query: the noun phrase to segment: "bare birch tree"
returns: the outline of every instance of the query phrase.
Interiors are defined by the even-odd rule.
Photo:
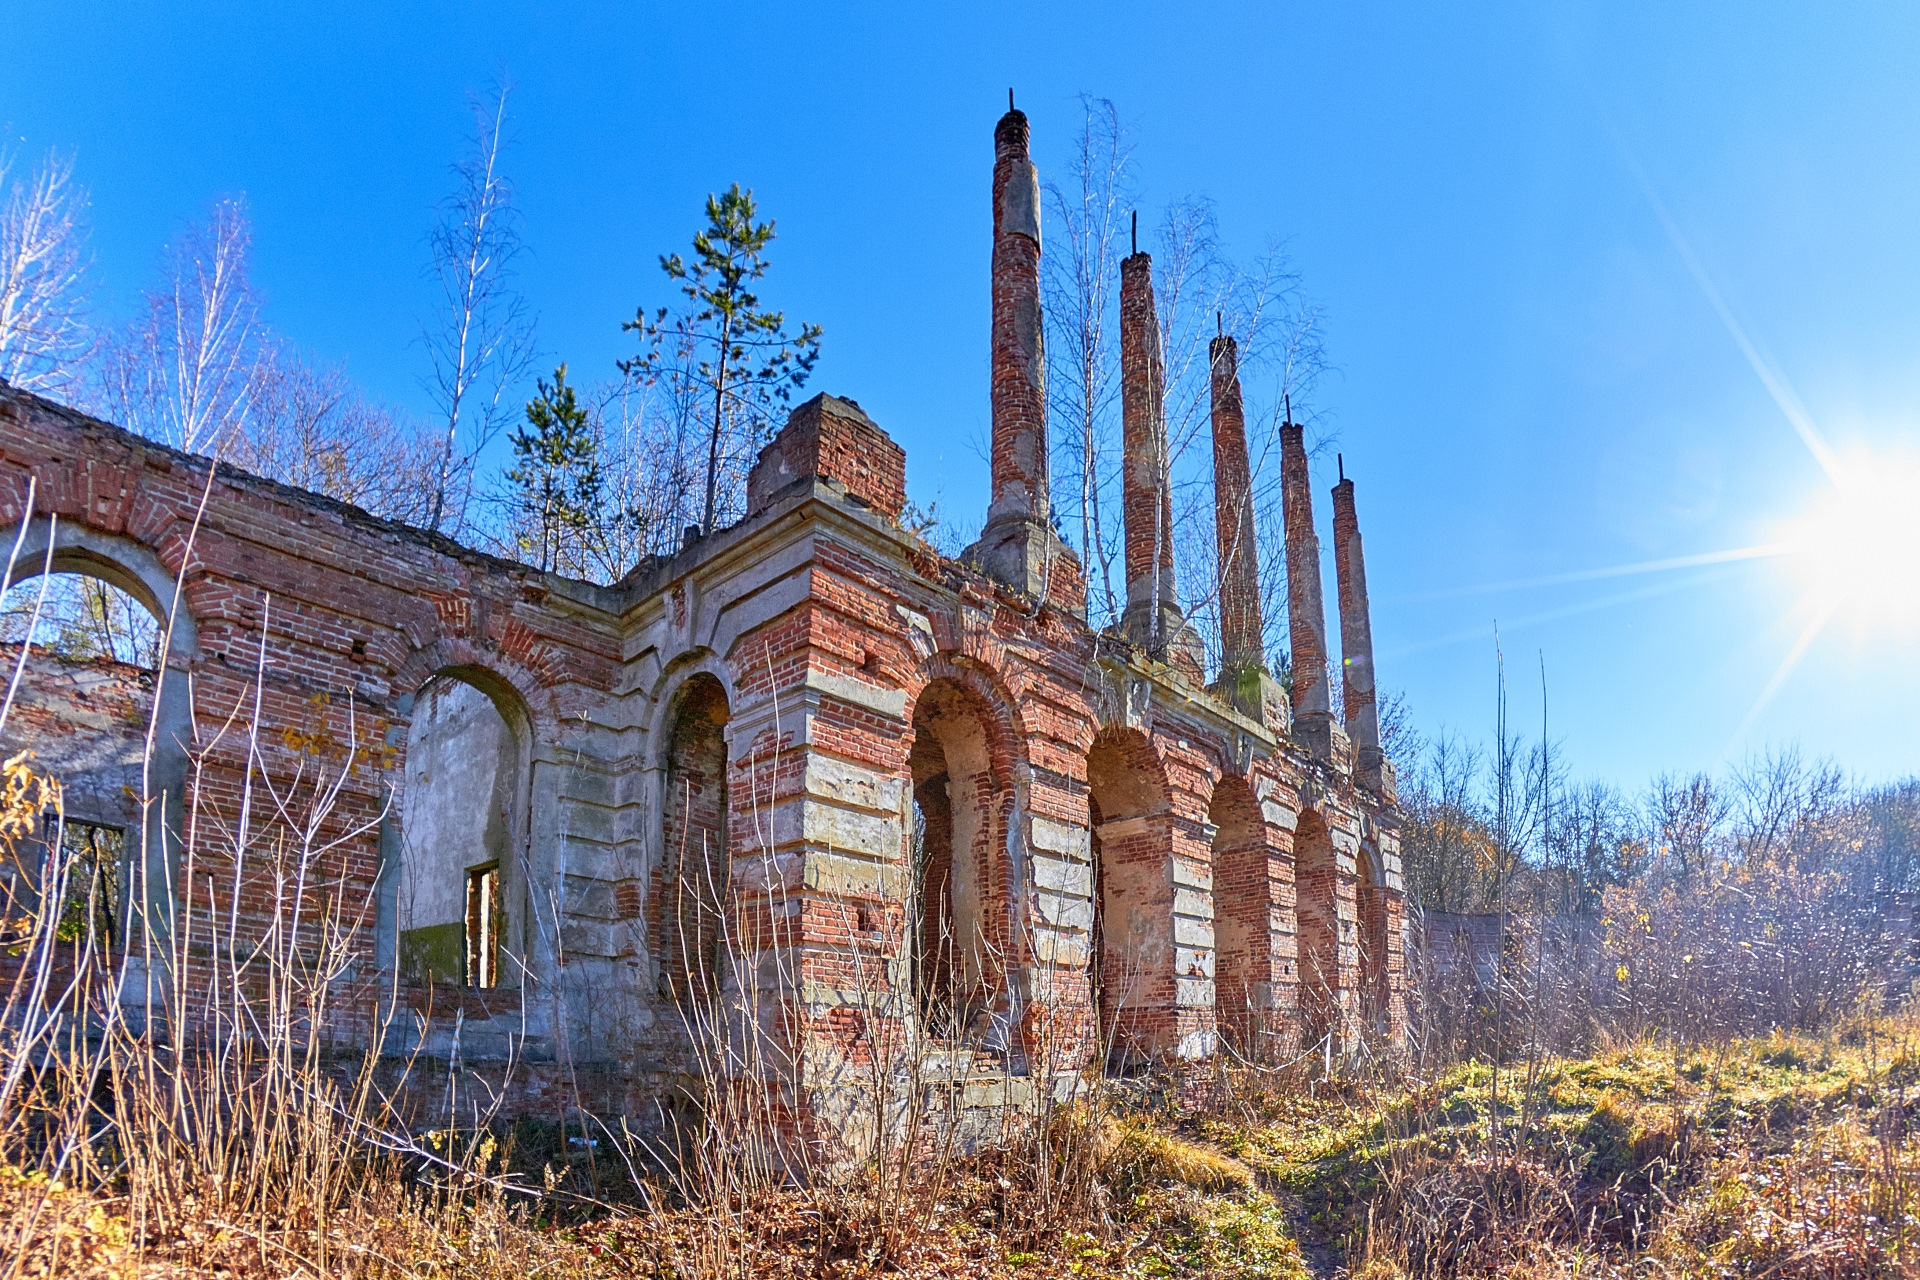
[[[318,364],[278,343],[270,343],[257,366],[250,394],[248,420],[229,445],[229,460],[243,469],[361,507],[376,515],[414,525],[424,524],[440,463],[437,432],[363,396],[338,366]]]
[[[441,206],[441,220],[430,235],[431,275],[438,289],[433,315],[421,332],[432,370],[422,383],[434,402],[444,435],[426,517],[426,526],[436,531],[450,521],[456,528],[463,520],[473,457],[495,436],[516,408],[506,393],[528,375],[535,354],[533,318],[524,299],[513,286],[515,260],[524,252],[512,187],[502,168],[509,89],[502,85],[488,105],[474,102],[475,130],[468,155],[454,166],[455,190]]]
[[[225,198],[215,203],[205,222],[188,225],[162,253],[161,279],[143,298],[143,314],[108,344],[98,377],[99,409],[128,429],[188,451],[218,455],[247,416],[249,394],[264,337],[257,300],[248,277],[252,229],[243,202]]]
[[[1054,469],[1059,481],[1076,489],[1071,502],[1056,502],[1056,510],[1078,509],[1081,558],[1092,594],[1097,563],[1101,597],[1094,617],[1115,622],[1120,608],[1111,579],[1114,548],[1105,535],[1101,503],[1103,476],[1118,463],[1112,436],[1119,385],[1115,322],[1116,288],[1129,211],[1135,196],[1132,166],[1133,142],[1112,101],[1082,94],[1083,121],[1063,183],[1048,183],[1045,190],[1054,230],[1051,251],[1042,258],[1050,369],[1048,385],[1055,419],[1072,425],[1073,431],[1058,433],[1063,465]]]
[[[1157,232],[1156,289],[1166,373],[1164,438],[1157,443],[1162,480],[1172,491],[1173,528],[1155,531],[1155,543],[1171,538],[1187,615],[1201,635],[1211,664],[1219,664],[1219,568],[1211,448],[1211,340],[1222,333],[1235,337],[1239,350],[1239,370],[1245,393],[1250,490],[1256,529],[1266,556],[1259,568],[1268,649],[1275,672],[1286,670],[1284,528],[1279,471],[1280,427],[1297,405],[1306,403],[1325,365],[1318,311],[1307,299],[1280,243],[1276,242],[1248,265],[1240,265],[1225,251],[1211,201],[1188,197],[1167,207]],[[1316,454],[1329,448],[1331,439],[1321,432],[1312,445]]]
[[[73,159],[50,150],[33,173],[9,179],[17,160],[13,153],[0,149],[0,380],[30,391],[69,396],[78,385],[95,341],[87,317],[89,307],[87,233],[84,217],[88,194],[73,181]]]
[[[1125,533],[1110,516],[1119,508],[1120,454],[1117,289],[1120,262],[1130,249],[1152,248],[1165,380],[1163,437],[1155,442],[1161,481],[1172,490],[1173,525],[1152,531],[1156,557],[1171,539],[1184,604],[1214,656],[1218,649],[1217,571],[1210,450],[1192,448],[1211,424],[1209,342],[1220,331],[1238,339],[1247,402],[1256,522],[1267,554],[1260,567],[1270,652],[1282,671],[1286,645],[1278,470],[1279,429],[1289,400],[1304,402],[1324,365],[1318,318],[1278,244],[1244,269],[1225,251],[1211,201],[1193,196],[1166,206],[1148,241],[1132,243],[1128,232],[1136,201],[1132,135],[1112,101],[1082,95],[1083,121],[1061,181],[1046,186],[1051,234],[1043,264],[1051,415],[1071,428],[1057,433],[1056,510],[1079,514],[1079,549],[1089,577],[1089,618],[1097,626],[1117,620],[1120,608],[1111,575]]]
[[[607,511],[592,555],[603,581],[617,581],[647,557],[673,553],[687,528],[696,526],[701,515],[703,464],[695,383],[685,376],[646,381],[626,377],[602,389],[594,398],[595,423],[600,434],[606,470],[605,492]]]

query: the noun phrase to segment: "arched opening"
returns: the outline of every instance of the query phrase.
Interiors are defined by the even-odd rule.
[[[1371,844],[1362,846],[1359,870],[1358,907],[1361,1014],[1364,1026],[1371,1035],[1382,1036],[1389,1034],[1391,1017],[1391,992],[1389,982],[1389,939],[1386,883],[1378,849]]]
[[[164,938],[171,929],[192,716],[186,677],[166,671],[168,655],[183,663],[195,652],[195,628],[183,611],[169,632],[160,601],[172,598],[172,578],[150,550],[123,538],[65,524],[49,554],[46,523],[29,528],[0,602],[0,681],[20,677],[6,722],[0,726],[0,758],[30,749],[33,769],[60,782],[64,822],[49,814],[21,864],[0,867],[0,894],[9,922],[40,905],[44,886],[60,885],[59,936],[66,941],[107,948],[127,944],[137,916]]]
[[[997,841],[1003,822],[1003,782],[994,772],[991,745],[992,714],[976,694],[949,679],[931,681],[916,699],[909,762],[912,781],[911,874],[908,913],[910,971],[916,1011],[926,1032],[939,1038],[988,1037],[1004,964],[996,921],[1004,918],[1004,895],[994,895]]]
[[[1087,767],[1095,887],[1092,980],[1100,1046],[1109,1070],[1129,1070],[1141,1066],[1177,1039],[1172,930],[1172,818],[1166,785],[1153,751],[1141,734],[1131,732],[1100,736],[1089,751]]]
[[[1209,822],[1215,829],[1212,848],[1215,913],[1216,978],[1216,1017],[1219,1030],[1239,1053],[1252,1058],[1271,1047],[1266,1043],[1277,1029],[1272,1024],[1275,957],[1272,940],[1272,911],[1275,904],[1271,854],[1257,800],[1243,779],[1228,776],[1218,781],[1210,801]]]
[[[689,1010],[717,996],[724,969],[725,913],[731,871],[726,737],[729,709],[724,688],[715,676],[702,672],[688,679],[675,696],[667,723],[662,776],[662,856],[651,894],[650,933],[660,996]]]
[[[1338,892],[1338,863],[1328,828],[1317,811],[1303,810],[1294,834],[1296,877],[1300,999],[1301,1011],[1309,1043],[1338,1030],[1340,1002]]]
[[[471,676],[496,685],[482,673],[444,671],[431,678],[412,699],[394,900],[397,959],[402,972],[417,981],[479,988],[519,988],[525,969],[525,888],[523,863],[526,762],[525,716],[502,689],[480,687]]]

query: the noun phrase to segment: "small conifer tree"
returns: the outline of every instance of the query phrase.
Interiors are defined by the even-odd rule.
[[[723,465],[723,445],[731,438],[742,456],[750,452],[770,429],[772,413],[806,382],[819,353],[821,326],[802,323],[797,334],[787,332],[784,312],[765,310],[753,288],[769,269],[765,251],[775,236],[775,222],[758,223],[754,194],[735,183],[726,193],[706,199],[707,227],[695,235],[691,262],[674,253],[659,259],[663,272],[679,285],[689,304],[678,312],[664,306],[649,316],[643,307],[623,328],[638,333],[644,345],[642,355],[620,363],[621,371],[645,383],[668,379],[682,393],[696,389],[707,403],[708,453],[700,534],[714,530]]]
[[[596,522],[604,483],[598,434],[587,411],[578,404],[575,389],[566,383],[567,365],[560,365],[551,384],[541,378],[536,396],[526,407],[527,427],[515,430],[511,437],[515,465],[505,474],[513,487],[512,501],[519,528],[516,539],[521,550],[542,570],[562,570],[583,560]]]

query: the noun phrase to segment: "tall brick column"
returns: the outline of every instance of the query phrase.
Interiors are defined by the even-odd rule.
[[[1345,728],[1355,748],[1356,775],[1363,784],[1391,794],[1392,781],[1383,775],[1384,760],[1380,742],[1368,600],[1362,546],[1355,507],[1354,482],[1344,476],[1343,470],[1333,492],[1335,553],[1343,659],[1343,703]]]
[[[964,556],[994,578],[1027,595],[1043,596],[1052,580],[1052,560],[1073,555],[1051,527],[1042,314],[1039,270],[1041,249],[1039,181],[1029,154],[1029,124],[1023,112],[1009,109],[995,129],[996,156],[992,187],[993,213],[991,365],[991,501],[981,539]]]
[[[1286,701],[1265,662],[1263,605],[1258,577],[1258,550],[1242,397],[1237,368],[1237,342],[1224,334],[1210,343],[1211,403],[1223,664],[1214,692],[1250,716],[1284,733],[1289,723]]]
[[[1197,676],[1203,660],[1198,638],[1180,610],[1175,576],[1170,492],[1165,482],[1166,428],[1164,402],[1165,375],[1149,254],[1136,252],[1122,262],[1120,311],[1123,417],[1123,516],[1127,601],[1120,628],[1128,640]]]
[[[1331,761],[1336,758],[1326,667],[1327,648],[1318,540],[1314,527],[1309,470],[1303,427],[1290,421],[1282,425],[1282,476],[1291,651],[1292,702],[1295,733],[1319,759]]]

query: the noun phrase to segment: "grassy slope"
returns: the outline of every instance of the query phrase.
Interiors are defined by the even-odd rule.
[[[1911,1126],[1917,1057],[1907,1029],[1878,1026],[1833,1043],[1778,1037],[1695,1051],[1638,1048],[1541,1066],[1529,1090],[1523,1071],[1502,1071],[1496,1108],[1494,1075],[1485,1065],[1459,1068],[1427,1087],[1378,1103],[1280,1101],[1252,1127],[1217,1121],[1206,1128],[1222,1145],[1299,1197],[1311,1226],[1342,1245],[1353,1269],[1428,1274],[1591,1274],[1631,1268],[1683,1275],[1902,1275],[1920,1268],[1920,1155]]]
[[[925,1211],[882,1259],[872,1212],[798,1193],[754,1206],[728,1249],[748,1274],[776,1276],[1230,1276],[1298,1280],[1341,1263],[1360,1276],[1467,1275],[1892,1276],[1920,1272],[1920,1155],[1909,1120],[1920,1062],[1907,1030],[1876,1027],[1832,1043],[1780,1037],[1695,1052],[1641,1047],[1540,1067],[1529,1090],[1520,1071],[1493,1072],[1465,1066],[1411,1093],[1309,1097],[1276,1094],[1249,1108],[1179,1124],[1108,1121],[1098,1137],[1105,1185],[1097,1214],[1021,1225],[1018,1166],[981,1164],[932,1192]],[[347,1275],[686,1276],[707,1224],[687,1215],[618,1215],[564,1225],[498,1204],[425,1206],[390,1185],[340,1223],[323,1271]],[[112,1206],[0,1177],[0,1216],[42,1243],[30,1252],[62,1274],[166,1274],[283,1274],[328,1252],[288,1235],[268,1249],[238,1229],[135,1251]],[[1311,1270],[1289,1224],[1335,1247]]]

